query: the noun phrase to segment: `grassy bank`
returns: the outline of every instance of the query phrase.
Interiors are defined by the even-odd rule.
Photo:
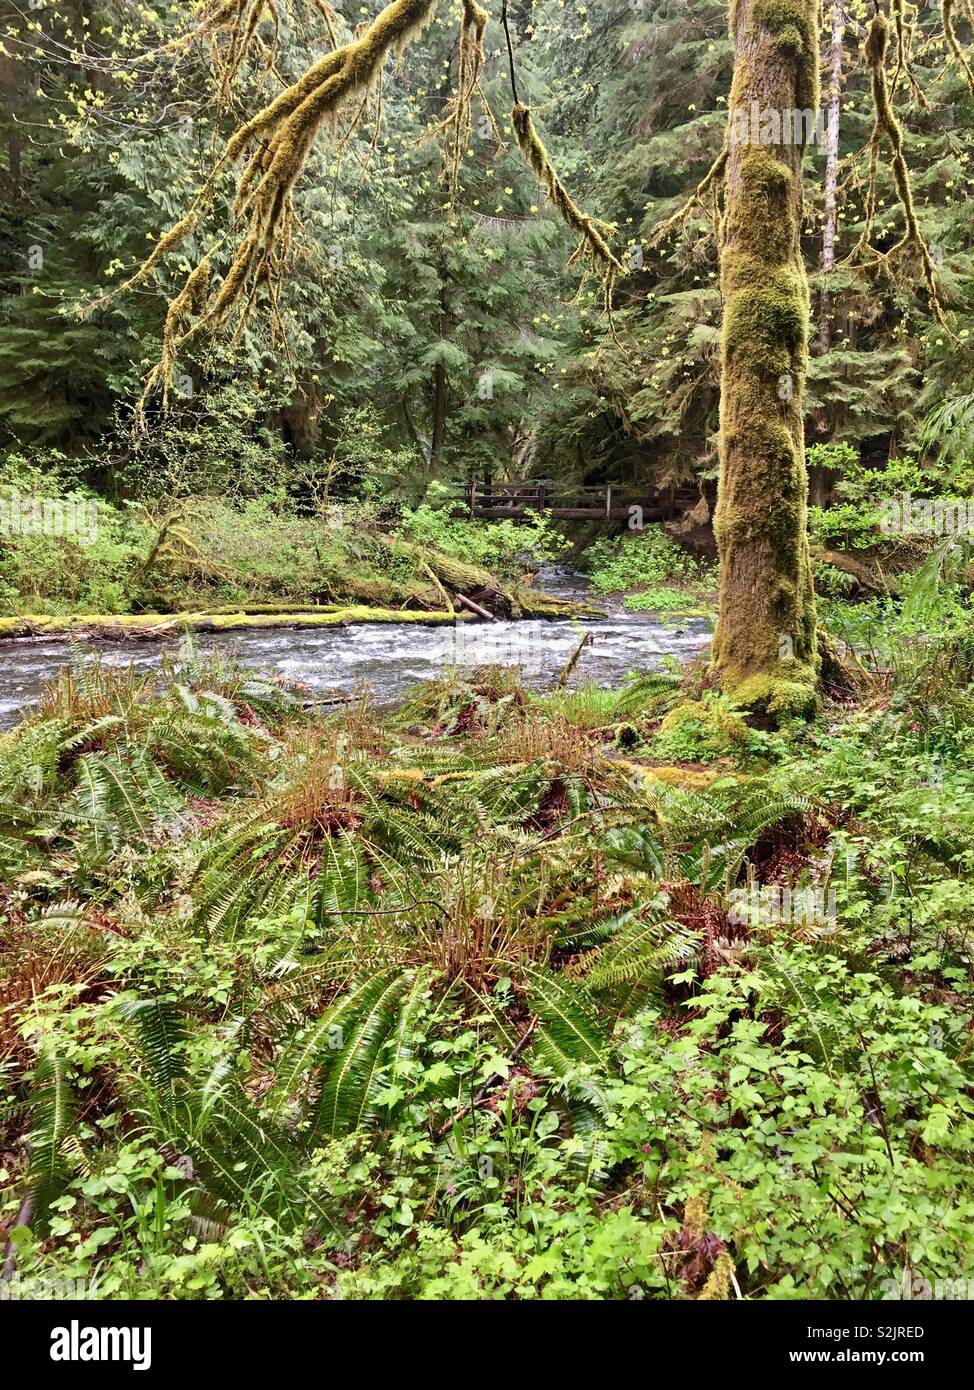
[[[231,502],[199,495],[174,502],[116,505],[61,483],[57,476],[0,471],[0,498],[12,520],[0,539],[0,617],[176,613],[229,608],[256,613],[273,605],[303,612],[320,605],[435,611],[444,608],[442,591],[423,558],[434,551],[482,572],[507,589],[523,579],[527,570],[566,549],[568,544],[542,520],[518,527],[509,522],[483,523],[452,519],[447,510],[427,505],[385,511],[367,503],[323,502],[313,506],[279,494]],[[388,545],[389,534],[402,544],[397,549]]]

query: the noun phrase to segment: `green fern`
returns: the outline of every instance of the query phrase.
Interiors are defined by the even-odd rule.
[[[30,1106],[33,1123],[28,1140],[30,1151],[28,1178],[32,1229],[39,1238],[48,1232],[51,1204],[61,1195],[74,1173],[78,1162],[68,1145],[75,1123],[74,1103],[63,1058],[48,1048],[39,1055],[33,1076]]]
[[[325,1073],[314,1129],[316,1135],[332,1138],[357,1130],[374,1114],[373,1101],[382,1079],[386,1048],[395,1031],[398,1017],[397,1005],[409,982],[408,977],[396,970],[380,974],[360,992],[355,1017],[350,1020],[345,1044],[329,1064]]]
[[[668,900],[662,899],[647,907],[622,914],[611,923],[613,933],[610,941],[600,949],[585,978],[587,987],[597,994],[621,986],[638,986],[644,990],[658,987],[669,969],[691,965],[696,958],[699,935],[667,916]]]

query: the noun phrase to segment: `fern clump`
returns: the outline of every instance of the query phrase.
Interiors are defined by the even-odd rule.
[[[801,1223],[801,1205],[775,1179],[780,1151],[800,1169],[793,1107],[806,1111],[817,1164],[840,1148],[870,1229],[883,1220],[870,1185],[883,1137],[862,1115],[863,1097],[887,1095],[887,1135],[917,1195],[934,1153],[949,1224],[966,1201],[966,1020],[946,1003],[903,1006],[901,972],[946,970],[962,999],[970,894],[958,869],[974,823],[974,770],[956,729],[950,746],[958,767],[941,791],[930,760],[948,735],[898,722],[861,720],[837,742],[797,743],[804,756],[769,765],[764,743],[734,739],[736,770],[675,784],[618,750],[619,728],[639,730],[643,757],[661,718],[669,738],[699,723],[708,736],[740,722],[714,696],[683,705],[674,677],[644,675],[611,692],[526,693],[509,671],[446,683],[432,696],[483,700],[484,717],[423,738],[357,702],[323,717],[286,690],[189,653],[154,679],[79,667],[0,747],[4,862],[1,1029],[13,1157],[10,1200],[19,1273],[94,1267],[75,1239],[80,1225],[98,1232],[98,1265],[118,1294],[135,1292],[144,1276],[168,1295],[200,1237],[211,1252],[199,1296],[245,1293],[252,1286],[390,1296],[624,1296],[633,1269],[662,1297],[661,1251],[686,1296],[714,1298],[735,1280],[759,1297],[757,1280],[795,1279],[787,1241],[758,1233]],[[935,1090],[918,1092],[899,1061],[920,1027],[942,1029]],[[715,1128],[727,1144],[736,1197],[730,1202],[705,1154]],[[906,895],[896,828],[914,823],[911,870],[930,892]],[[836,1217],[828,1239],[845,1260],[859,1220],[854,1206]],[[808,893],[829,908],[821,922],[780,910]],[[661,1189],[661,1211],[628,1219],[650,1180]],[[923,965],[911,958],[910,932],[938,945]],[[802,1201],[824,1217],[819,1187],[804,1185]],[[871,1276],[865,1256],[847,1276],[863,1288]],[[808,1284],[826,1287],[830,1262],[822,1262]],[[745,1203],[753,1225],[740,1230],[735,1203]],[[246,1254],[259,1240],[265,1267]]]

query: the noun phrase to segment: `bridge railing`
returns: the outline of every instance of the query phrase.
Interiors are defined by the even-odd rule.
[[[577,510],[610,516],[613,511],[632,505],[653,505],[659,501],[658,490],[636,489],[615,484],[564,486],[556,483],[540,482],[506,483],[471,482],[455,494],[456,500],[464,503],[471,517],[487,512],[535,510]]]

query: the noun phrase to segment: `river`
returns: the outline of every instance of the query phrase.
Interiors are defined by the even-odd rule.
[[[619,601],[595,596],[593,601],[609,611],[605,620],[466,623],[454,627],[407,624],[355,624],[343,629],[258,629],[224,635],[200,634],[195,641],[200,652],[232,651],[240,664],[302,682],[318,695],[344,694],[367,686],[376,706],[390,705],[416,684],[435,677],[450,665],[468,667],[492,663],[520,666],[525,686],[539,689],[554,684],[586,631],[592,635],[573,672],[572,683],[616,687],[630,672],[659,669],[668,653],[685,663],[710,643],[711,622],[704,618],[663,618],[649,613],[625,613]],[[78,642],[57,641],[0,643],[0,727],[10,727],[29,710],[60,669],[87,654],[144,671],[157,666],[164,652],[178,651],[179,638],[170,641]],[[547,593],[568,598],[588,598],[585,577],[565,567],[551,567],[539,574],[536,585]]]

